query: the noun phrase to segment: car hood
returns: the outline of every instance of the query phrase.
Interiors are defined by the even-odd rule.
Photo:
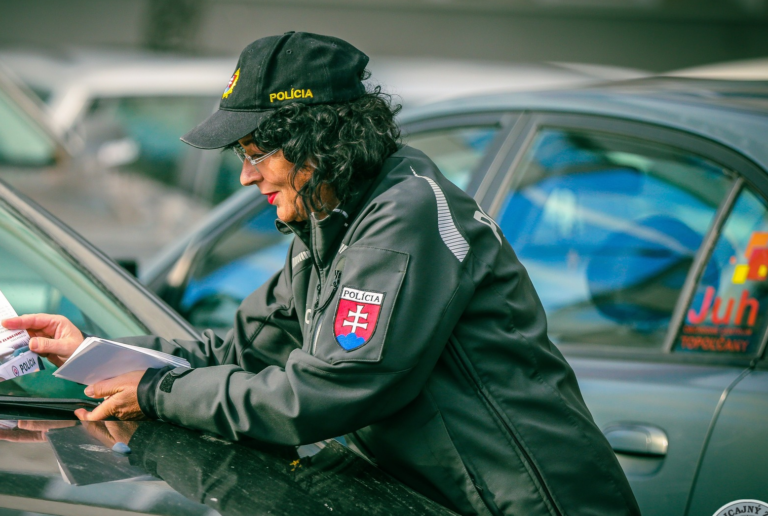
[[[137,513],[163,515],[242,515],[393,514],[448,515],[453,513],[415,493],[334,440],[298,448],[267,445],[249,440],[233,442],[161,422],[1,421],[0,427],[0,508],[36,513],[98,515]],[[127,441],[130,453],[113,452],[113,443]]]

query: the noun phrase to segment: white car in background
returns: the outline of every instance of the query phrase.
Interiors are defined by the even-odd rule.
[[[108,169],[85,163],[71,155],[66,146],[47,123],[45,114],[35,102],[0,72],[0,178],[41,205],[71,226],[112,257],[131,267],[153,255],[170,240],[208,213],[209,207],[205,204],[157,182],[138,176],[128,177]]]
[[[210,204],[217,204],[238,189],[240,164],[233,156],[215,151],[201,151],[182,144],[178,138],[216,109],[222,92],[236,65],[236,57],[211,58],[187,57],[136,51],[67,49],[51,52],[32,50],[0,50],[0,60],[46,103],[53,128],[77,154],[87,156],[101,167],[115,167],[124,172],[136,172],[168,184]],[[608,80],[636,78],[645,74],[636,70],[589,65],[544,63],[540,64],[511,64],[427,58],[373,58],[369,66],[373,74],[371,82],[396,95],[395,100],[407,107],[447,98],[500,91],[536,90],[578,86]]]

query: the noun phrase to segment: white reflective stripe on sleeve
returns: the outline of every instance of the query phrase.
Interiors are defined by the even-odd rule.
[[[298,264],[307,259],[310,257],[310,253],[308,251],[304,251],[292,258],[292,267],[296,267]]]
[[[469,250],[469,245],[457,229],[453,221],[447,201],[440,187],[430,178],[418,175],[411,166],[411,170],[414,176],[424,179],[429,185],[435,194],[437,205],[437,217],[439,233],[444,243],[460,262],[464,260]]]

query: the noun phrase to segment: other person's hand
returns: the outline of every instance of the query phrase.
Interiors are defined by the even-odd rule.
[[[146,419],[139,406],[137,394],[137,389],[141,379],[146,370],[140,370],[131,372],[88,386],[85,390],[85,394],[90,397],[106,399],[90,413],[85,409],[76,409],[75,414],[81,421],[97,421],[113,416],[123,420],[133,420]]]
[[[83,336],[79,329],[64,316],[47,314],[30,314],[6,319],[1,322],[5,328],[13,330],[26,329],[30,335],[30,350],[46,358],[56,366],[61,366],[71,355],[84,340]]]

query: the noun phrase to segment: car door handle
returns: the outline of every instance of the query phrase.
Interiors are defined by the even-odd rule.
[[[666,433],[661,429],[652,425],[629,423],[618,423],[606,427],[603,432],[609,443],[615,452],[657,457],[662,457],[666,455],[668,450],[668,439]]]

